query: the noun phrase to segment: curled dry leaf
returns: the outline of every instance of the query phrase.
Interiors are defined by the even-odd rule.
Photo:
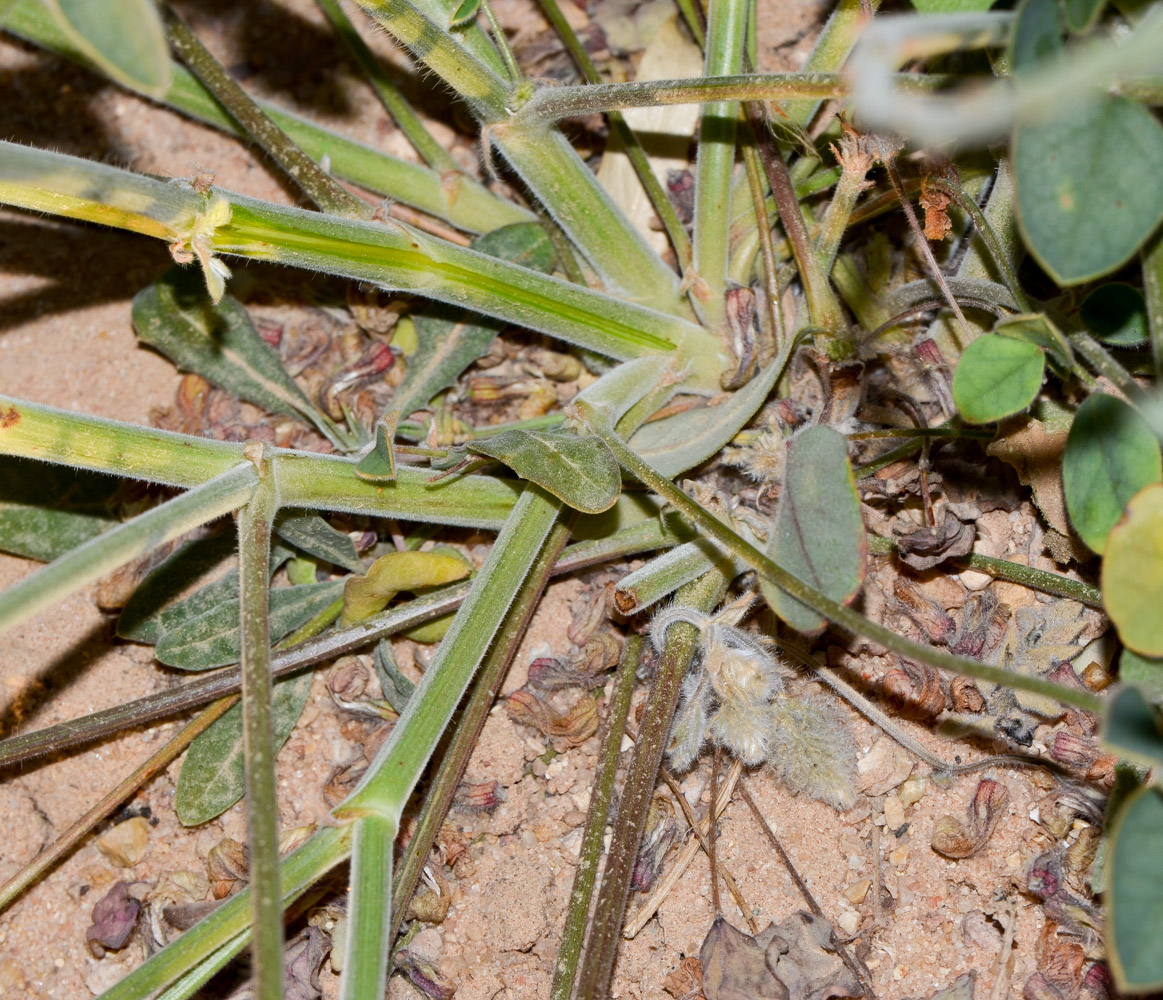
[[[952,224],[947,211],[951,200],[949,195],[931,184],[929,178],[925,177],[922,182],[920,203],[924,213],[924,233],[928,240],[942,241],[952,234]]]
[[[564,739],[569,746],[577,746],[596,733],[598,726],[597,702],[588,692],[582,695],[566,713],[562,714],[525,688],[512,693],[506,701],[506,708],[513,721],[535,727],[545,735]]]
[[[440,890],[438,894],[426,881],[422,883],[409,902],[405,914],[405,920],[418,920],[431,924],[441,924],[447,916],[451,903],[452,897],[447,883],[433,871],[432,876]]]
[[[449,1000],[456,993],[456,985],[450,982],[429,962],[420,956],[406,949],[402,949],[394,954],[393,960],[396,967],[423,996],[432,1000]]]
[[[939,604],[921,594],[905,576],[894,576],[893,587],[893,594],[901,609],[921,630],[930,642],[945,644],[953,634],[956,628],[955,622]]]
[[[706,1000],[702,990],[703,973],[701,964],[698,958],[692,956],[683,959],[679,966],[668,974],[663,983],[663,989],[677,1000]]]
[[[94,905],[92,912],[92,923],[86,931],[85,939],[90,952],[97,958],[102,958],[107,950],[119,950],[125,946],[134,930],[141,911],[141,903],[129,894],[129,883],[123,880],[113,884],[106,894]]]
[[[894,524],[893,531],[901,560],[915,570],[922,571],[930,569],[951,558],[971,553],[977,529],[971,520],[963,520],[947,506],[940,524],[934,527],[924,527],[914,530],[903,530]]]
[[[210,849],[207,856],[207,871],[210,882],[212,895],[216,899],[222,899],[231,894],[240,883],[245,884],[249,878],[249,852],[247,846],[232,838],[225,837]]]
[[[703,971],[703,993],[707,1000],[789,1000],[789,990],[768,968],[764,948],[754,938],[740,931],[719,917],[714,922],[703,943],[699,956]]]
[[[661,869],[663,860],[678,834],[678,826],[673,807],[668,797],[656,795],[652,800],[648,810],[642,840],[631,875],[631,885],[635,891],[650,892]]]
[[[944,856],[956,859],[968,858],[978,853],[985,847],[996,828],[1009,801],[1009,792],[1005,786],[991,779],[982,779],[967,810],[967,820],[961,820],[947,815],[938,819],[931,841],[933,849]]]
[[[836,946],[833,926],[826,920],[805,911],[800,911],[757,937],[761,943],[767,939],[766,956],[767,966],[787,989],[789,1000],[828,1000],[833,997],[856,997],[866,995],[863,986],[845,963]]]
[[[937,671],[926,665],[901,660],[901,666],[888,671],[883,678],[882,685],[885,692],[921,718],[935,719],[946,708],[946,695]]]

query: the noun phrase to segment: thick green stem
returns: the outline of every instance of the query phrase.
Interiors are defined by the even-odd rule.
[[[738,101],[715,101],[704,105],[700,126],[696,173],[692,266],[695,272],[692,299],[705,324],[724,339],[727,335],[725,299],[728,259],[729,204],[735,159]],[[749,0],[711,0],[706,50],[705,73],[707,79],[737,74],[741,71]]]
[[[257,470],[259,482],[253,496],[238,516],[242,707],[252,914],[255,936],[252,951],[258,1000],[283,1000],[284,966],[284,941],[279,863],[278,803],[275,775],[268,595],[271,529],[279,501],[276,477],[263,444],[248,445],[249,456]]]
[[[128,562],[189,531],[236,509],[249,500],[257,484],[254,469],[248,465],[242,465],[88,541],[34,574],[0,592],[0,633]]]
[[[443,172],[461,172],[461,168],[446,150],[428,131],[407,100],[391,81],[382,64],[365,42],[337,0],[315,0],[330,21],[336,33],[344,43],[393,120],[423,159],[432,167]]]
[[[641,637],[631,634],[624,643],[601,743],[596,772],[591,790],[585,826],[560,945],[558,950],[549,1000],[570,1000],[580,956],[602,849],[621,747],[635,683],[642,643]]]
[[[350,907],[346,952],[340,986],[340,1000],[361,1000],[385,995],[388,960],[393,938],[386,932],[390,919],[393,851],[398,822],[382,815],[364,815],[355,821],[351,871],[352,900],[359,903]]]
[[[1068,333],[1068,339],[1073,349],[1084,358],[1090,367],[1113,383],[1127,398],[1132,403],[1150,403],[1150,397],[1135,381],[1128,371],[1095,339],[1083,330]]]
[[[674,250],[680,271],[684,271],[691,259],[690,241],[671,201],[655,174],[647,154],[623,115],[619,111],[611,110],[607,115],[610,126],[622,150],[626,155],[663,226]],[[588,84],[593,85],[601,84],[601,77],[598,69],[562,12],[557,0],[538,0],[541,9],[557,33]]]
[[[576,994],[578,1000],[603,1000],[609,995],[629,892],[633,866],[638,853],[646,817],[682,684],[699,643],[698,630],[682,622],[667,630],[666,641],[638,735],[620,801],[617,823],[611,840],[599,896],[586,940],[585,957]],[[726,588],[726,579],[715,571],[681,590],[678,600],[684,606],[709,613],[721,600]]]
[[[372,207],[346,190],[326,173],[278,127],[209,52],[193,32],[168,4],[162,4],[162,13],[170,45],[196,76],[256,143],[273,158],[286,173],[322,211],[358,217],[370,217]]]
[[[834,624],[882,645],[900,655],[991,683],[1033,692],[1093,712],[1101,711],[1102,702],[1094,695],[1035,677],[1005,670],[908,640],[831,599],[793,576],[643,462],[606,423],[603,417],[595,413],[588,422],[591,429],[609,445],[623,468],[657,493],[713,538],[775,585]]]

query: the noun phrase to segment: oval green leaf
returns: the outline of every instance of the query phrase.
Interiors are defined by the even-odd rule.
[[[831,428],[820,426],[807,429],[790,441],[784,484],[769,536],[767,554],[785,570],[839,603],[852,601],[863,583],[867,559],[867,541],[854,476],[848,459],[846,438]],[[804,634],[820,633],[827,624],[823,618],[773,585],[761,580],[761,590],[770,607],[789,625]]]
[[[1061,58],[1064,52],[1062,37],[1064,27],[1062,11],[1058,0],[1022,0],[1017,9],[1009,47],[1011,70],[1015,72],[1031,68],[1039,63],[1047,63]]]
[[[952,386],[954,400],[962,416],[971,423],[990,423],[1022,411],[1032,403],[1041,387],[1044,374],[1045,358],[1041,350],[1030,342],[992,334],[985,334],[972,341],[963,353],[954,375]]]
[[[1080,307],[1080,317],[1092,333],[1102,342],[1118,347],[1134,347],[1145,343],[1149,336],[1149,323],[1146,303],[1142,293],[1136,288],[1125,283],[1113,282],[1100,286],[1089,294]]]
[[[242,707],[236,704],[191,743],[180,773],[175,794],[175,806],[179,820],[184,826],[197,826],[216,818],[241,799],[245,792]],[[271,722],[276,753],[288,739],[307,702],[313,674],[308,671],[276,682],[273,689]]]
[[[530,431],[515,428],[467,445],[471,451],[493,458],[509,467],[520,477],[538,485],[570,506],[584,513],[594,514],[607,510],[616,502],[622,487],[618,462],[603,441],[592,435]]]
[[[1118,678],[1121,683],[1137,685],[1155,704],[1163,704],[1163,659],[1157,659],[1140,656],[1132,650],[1124,648],[1120,655],[1118,669]]]
[[[1148,425],[1131,406],[1114,397],[1098,393],[1088,398],[1079,409],[1071,426],[1064,453],[1062,477],[1067,509],[1076,532],[1092,550],[1101,554],[1105,548],[1108,534],[1133,496],[1146,486],[1163,480],[1163,458],[1158,441]]]
[[[1159,711],[1144,695],[1143,691],[1132,685],[1117,689],[1106,705],[1101,738],[1104,746],[1124,759],[1149,768],[1158,769],[1163,767],[1163,733]]]
[[[117,82],[157,100],[163,100],[172,83],[172,66],[166,36],[155,0],[45,0],[59,25],[72,43],[103,72]]]
[[[1109,914],[1106,937],[1112,972],[1119,991],[1152,992],[1163,986],[1163,949],[1158,945],[1163,938],[1163,894],[1159,890],[1163,882],[1163,793],[1149,785],[1133,793],[1119,812],[1112,827],[1107,858]]]
[[[1124,517],[1109,533],[1102,567],[1101,582],[1104,607],[1115,626],[1124,645],[1146,657],[1163,657],[1163,616],[1159,613],[1163,604],[1163,484],[1156,483],[1142,490],[1128,503]]]
[[[1126,98],[1106,96],[1083,104],[1072,103],[1051,117],[1019,126],[1014,133],[1013,154],[1019,223],[1026,243],[1042,267],[1061,285],[1075,284],[1106,274],[1130,259],[1163,218],[1163,174],[1157,167],[1163,160],[1163,128],[1149,110]]]

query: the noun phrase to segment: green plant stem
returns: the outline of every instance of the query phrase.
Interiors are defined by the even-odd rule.
[[[238,514],[242,710],[252,913],[255,935],[252,949],[257,1000],[282,1000],[284,979],[284,941],[279,866],[278,804],[275,776],[270,659],[268,584],[272,522],[279,505],[277,479],[264,445],[248,446],[260,480],[251,499]]]
[[[861,33],[868,24],[868,16],[865,9],[865,0],[840,0],[826,22],[802,71],[809,73],[839,72],[845,64]],[[788,100],[781,103],[781,109],[793,125],[800,128],[806,128],[817,114],[822,102],[820,98],[807,96],[801,99]],[[868,7],[874,12],[881,6],[881,0],[869,0]]]
[[[801,97],[828,99],[847,96],[847,84],[838,73],[798,73],[794,74],[740,74],[688,79],[653,80],[540,89],[518,109],[513,117],[523,126],[530,127],[536,123],[546,123],[569,117],[639,107],[652,107],[661,105],[704,104],[719,101],[757,101]]]
[[[930,176],[927,180],[928,185],[935,188],[954,200],[959,207],[971,217],[976,230],[989,252],[992,262],[1016,301],[1020,310],[1024,312],[1033,311],[1030,301],[1025,295],[1012,265],[1011,255],[1006,253],[992,225],[975,201],[959,183],[953,183],[941,177]]]
[[[1097,340],[1084,331],[1076,330],[1067,335],[1071,345],[1086,361],[1094,371],[1107,378],[1133,404],[1149,403],[1149,396],[1135,381],[1132,377]]]
[[[385,931],[390,920],[393,857],[397,823],[393,818],[377,814],[365,814],[356,819],[351,866],[352,903],[348,911],[347,947],[340,987],[340,1000],[360,1000],[371,997],[383,997],[386,992],[387,967],[392,939]]]
[[[577,971],[613,793],[621,745],[625,732],[642,644],[641,636],[631,635],[625,639],[604,730],[601,739],[596,771],[590,791],[590,800],[562,936],[555,964],[549,1000],[570,1000]]]
[[[236,667],[216,671],[183,685],[80,718],[0,741],[0,768],[32,760],[50,753],[61,753],[115,734],[131,726],[147,724],[193,709],[240,690],[240,670]],[[272,677],[283,677],[317,663],[334,658],[457,609],[468,594],[470,583],[453,585],[368,618],[362,622],[276,654],[272,660]],[[676,544],[683,537],[662,527],[657,519],[641,521],[606,538],[572,544],[553,567],[556,576],[638,553]]]
[[[509,45],[503,28],[487,0],[479,0],[479,5],[485,16],[490,28],[493,43],[503,59],[510,83],[516,86],[524,80],[524,76]]]
[[[1143,288],[1147,309],[1150,342],[1154,371],[1157,379],[1163,376],[1163,227],[1146,244],[1142,252],[1142,266]]]
[[[37,882],[60,861],[64,858],[101,822],[145,784],[168,767],[189,745],[199,735],[236,703],[237,697],[229,696],[219,700],[199,714],[145,761],[60,834],[49,847],[0,886],[0,913],[29,887]]]
[[[652,169],[648,155],[620,111],[612,110],[607,115],[610,127],[631,164],[666,232],[676,256],[680,271],[684,271],[691,261],[691,246],[685,228],[679,219],[672,203]],[[597,67],[562,13],[557,0],[538,0],[543,13],[559,36],[585,80],[591,85],[600,84],[601,77]]]
[[[170,44],[190,69],[254,141],[275,160],[286,173],[322,211],[343,215],[370,217],[372,207],[350,193],[329,176],[275,124],[209,52],[197,37],[168,4],[162,3],[162,14]]]
[[[969,552],[966,556],[953,557],[950,561],[987,574],[996,578],[1023,585],[1041,592],[1080,602],[1095,608],[1102,609],[1102,597],[1098,588],[1056,573],[998,558]],[[868,534],[869,552],[875,555],[889,555],[899,550],[891,538],[874,534]]]
[[[240,466],[86,542],[32,575],[0,592],[0,633],[8,629],[129,561],[207,522],[235,510],[249,500],[255,488],[256,479],[253,467]]]
[[[520,645],[569,535],[567,520],[562,517],[552,527],[523,587],[514,600],[497,639],[485,658],[464,711],[459,719],[438,773],[425,797],[392,890],[392,913],[387,940],[395,941],[406,909],[465,770],[512,659]]]
[[[1101,712],[1102,702],[1096,696],[1034,677],[1005,670],[908,640],[831,599],[793,576],[715,517],[645,463],[596,414],[589,421],[590,429],[607,443],[624,469],[653,490],[709,535],[786,593],[836,625],[881,644],[893,652],[944,670],[966,674],[977,679],[1042,695],[1093,712]]]
[[[785,329],[778,276],[778,266],[772,238],[760,160],[753,140],[741,144],[741,152],[756,215],[756,227],[762,264],[762,278],[767,316],[773,345],[777,352],[786,341],[787,333]]]
[[[705,325],[725,339],[727,335],[725,295],[728,263],[727,235],[730,219],[729,205],[735,156],[738,102],[716,101],[704,105],[700,125],[696,166],[692,258],[695,281],[691,289],[692,300]],[[715,0],[710,4],[704,69],[707,79],[739,74],[742,66],[748,7],[748,0]]]
[[[787,167],[772,138],[763,105],[747,101],[745,108],[780,218],[798,266],[812,323],[844,341],[848,339],[847,324],[840,306],[815,253]]]
[[[442,172],[464,172],[448,152],[428,131],[407,100],[394,85],[379,60],[365,42],[337,0],[315,0],[334,28],[393,120],[422,158],[432,167]]]
[[[701,48],[705,47],[706,37],[704,24],[701,13],[694,0],[675,0],[680,12],[696,44]]]
[[[702,538],[673,548],[653,558],[640,568],[623,577],[617,584],[614,594],[615,604],[620,614],[630,616],[652,606],[711,570],[716,569],[730,581],[746,570],[746,565],[730,556],[718,546]]]
[[[699,641],[697,630],[682,622],[667,630],[665,649],[661,656],[624,785],[597,903],[587,936],[584,960],[576,993],[578,1000],[599,1000],[608,997],[629,893],[632,869],[637,856],[646,817],[682,684]],[[678,601],[683,605],[708,613],[722,600],[727,581],[715,571],[680,590]]]
[[[848,227],[856,202],[863,190],[868,169],[872,166],[872,161],[851,153],[842,157],[842,169],[833,194],[825,213],[815,247],[816,254],[822,274],[830,275],[844,234]]]

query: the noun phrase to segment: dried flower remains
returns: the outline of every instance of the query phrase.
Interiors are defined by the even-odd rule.
[[[660,611],[652,621],[650,634],[655,647],[662,650],[668,628],[680,621],[699,630],[699,646],[689,674],[685,679],[667,750],[671,766],[679,772],[689,769],[708,740],[721,747],[748,766],[770,765],[791,789],[845,810],[854,802],[853,762],[856,750],[842,720],[832,707],[813,696],[788,694],[784,681],[791,670],[780,662],[766,639],[738,628],[754,599],[749,595],[709,616],[691,608],[675,605]]]

